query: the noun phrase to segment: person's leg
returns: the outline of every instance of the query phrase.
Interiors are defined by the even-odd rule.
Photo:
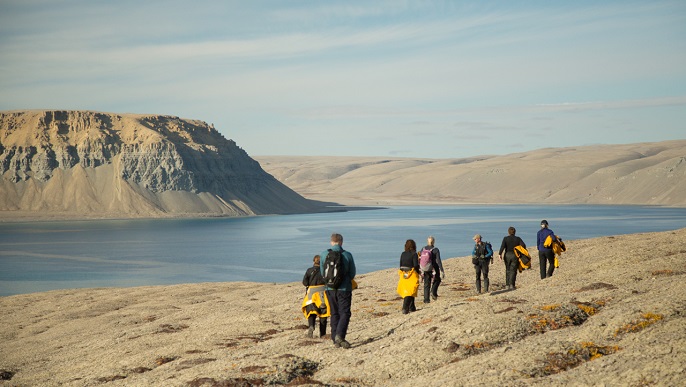
[[[325,336],[326,334],[327,323],[327,319],[326,317],[322,318],[320,317],[319,321],[320,323],[320,338]]]
[[[505,256],[505,261],[507,266],[506,271],[507,279],[507,283],[508,289],[514,289],[517,270],[518,260],[514,253],[507,252]]]
[[[476,287],[476,291],[479,295],[481,292],[481,271],[482,271],[480,263],[478,263],[474,265],[476,277],[475,282]]]
[[[484,277],[484,291],[487,293],[489,290],[489,276],[488,278],[489,272],[489,263],[490,263],[488,259],[486,259],[481,269],[482,272]]]
[[[554,264],[555,255],[553,251],[546,252],[546,253],[548,264],[548,268],[546,273],[546,277],[550,277],[552,276],[555,269]]]
[[[339,309],[338,296],[337,298],[338,291],[334,290],[327,290],[326,292],[329,303],[331,316],[330,317],[331,333],[331,337],[335,344],[335,338],[338,327],[339,317]]]
[[[544,251],[539,251],[539,257],[540,273],[540,277],[541,279],[545,279],[547,274],[546,273],[546,267],[547,259],[546,255]]]
[[[351,316],[352,291],[339,291],[338,294],[339,320],[336,329],[335,336],[332,329],[332,334],[334,336],[334,340],[339,339],[340,346],[344,348],[349,348],[350,344],[346,340],[347,331]]]
[[[432,297],[435,301],[438,297],[437,290],[441,282],[441,278],[439,274],[440,273],[436,273],[433,278],[431,292]]]
[[[424,281],[424,303],[429,303],[430,301],[430,297],[431,287],[432,277],[430,273],[426,273],[423,275]]]
[[[415,301],[415,297],[411,297],[410,312],[414,312],[418,309],[416,309]]]
[[[315,326],[315,324],[317,316],[316,314],[311,314],[309,315],[308,316],[308,328],[307,337],[312,338]]]
[[[410,306],[412,297],[411,296],[407,296],[403,298],[402,311],[403,314],[405,314],[409,313],[410,309]]]

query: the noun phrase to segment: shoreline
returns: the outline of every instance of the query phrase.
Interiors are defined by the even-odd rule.
[[[47,214],[39,212],[19,211],[0,211],[0,223],[60,222],[77,221],[124,220],[204,219],[217,218],[245,218],[269,216],[302,215],[302,214],[376,210],[386,209],[390,207],[443,207],[478,206],[536,206],[545,207],[568,206],[605,207],[645,207],[682,209],[686,206],[641,204],[609,204],[587,203],[492,203],[470,202],[442,202],[436,201],[426,202],[418,201],[414,202],[404,201],[389,201],[385,203],[366,204],[362,202],[348,205],[330,206],[330,211],[321,211],[285,214],[269,214],[234,216],[210,214],[163,214],[156,217],[148,216],[123,216],[119,214],[106,215],[98,214],[75,214],[55,213]]]

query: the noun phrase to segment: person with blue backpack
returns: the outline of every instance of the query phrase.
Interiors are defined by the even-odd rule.
[[[352,293],[353,287],[353,280],[356,274],[356,269],[354,260],[352,254],[342,248],[343,238],[341,234],[333,233],[330,239],[331,248],[323,252],[321,256],[326,257],[324,263],[320,268],[326,287],[326,295],[329,302],[330,310],[330,314],[331,337],[335,347],[340,347],[346,349],[352,347],[346,339],[347,332],[351,316]]]
[[[493,263],[493,254],[492,245],[488,242],[483,242],[480,234],[476,234],[473,238],[475,245],[472,254],[472,262],[474,266],[476,274],[476,290],[477,294],[481,294],[482,290],[481,283],[481,277],[483,272],[484,289],[487,294],[489,290],[489,265]]]
[[[424,288],[424,303],[430,303],[430,296],[434,301],[438,299],[437,289],[441,282],[441,274],[443,278],[445,278],[445,274],[440,256],[440,250],[435,247],[435,239],[432,235],[427,238],[427,245],[423,248],[419,254],[420,268],[423,274]]]

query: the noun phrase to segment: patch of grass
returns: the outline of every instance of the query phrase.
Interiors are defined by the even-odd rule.
[[[167,363],[171,362],[177,359],[179,357],[175,357],[171,356],[173,357],[160,357],[156,358],[155,363],[156,365],[160,366]]]
[[[579,289],[572,291],[577,293],[587,291],[593,290],[608,289],[612,290],[617,289],[619,289],[614,285],[606,283],[598,282],[597,283],[593,283],[585,286]]]
[[[617,329],[614,334],[614,337],[618,337],[627,333],[635,333],[641,331],[649,326],[654,324],[664,319],[664,316],[661,314],[647,313],[643,313],[640,319],[631,322]]]
[[[612,354],[620,350],[618,346],[601,346],[591,342],[582,342],[573,345],[564,352],[554,352],[548,353],[543,361],[542,365],[531,370],[522,373],[531,377],[543,377],[563,372],[573,368],[577,367],[586,362],[594,360],[598,358]]]
[[[188,328],[190,326],[183,324],[176,325],[168,324],[161,324],[159,330],[155,333],[176,333]]]
[[[480,353],[491,349],[495,347],[496,345],[486,342],[474,342],[474,343],[462,346],[464,351],[467,356],[475,355]]]
[[[586,312],[579,308],[569,305],[563,305],[546,312],[542,314],[534,313],[528,315],[527,318],[529,320],[530,326],[533,332],[538,333],[565,328],[571,326],[575,326],[583,324],[589,316]]]
[[[346,377],[341,377],[334,380],[337,382],[349,385],[361,385],[363,384],[361,380],[356,378]]]
[[[262,373],[265,368],[268,368],[265,366],[248,366],[240,369],[241,372],[244,373]]]
[[[652,276],[672,276],[680,273],[676,272],[672,271],[674,270],[656,270],[651,273]]]

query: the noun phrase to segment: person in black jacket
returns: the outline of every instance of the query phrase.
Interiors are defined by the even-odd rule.
[[[405,242],[404,250],[401,254],[400,259],[400,270],[406,273],[411,272],[413,269],[417,279],[420,272],[418,257],[416,250],[416,244],[414,240],[410,239]],[[405,314],[416,311],[415,300],[415,296],[407,296],[403,298],[402,314]]]
[[[521,238],[515,235],[516,231],[515,227],[508,227],[508,236],[504,237],[499,252],[499,257],[502,262],[503,258],[506,268],[506,286],[508,290],[514,290],[519,261],[515,254],[514,249],[517,246],[527,247]]]
[[[307,269],[302,282],[306,289],[306,293],[303,310],[308,319],[308,331],[307,336],[312,338],[315,327],[316,318],[319,317],[319,324],[320,338],[326,335],[328,308],[328,302],[326,298],[325,283],[320,270],[320,255],[315,255],[313,259],[313,266]],[[319,305],[312,299],[316,295]]]

